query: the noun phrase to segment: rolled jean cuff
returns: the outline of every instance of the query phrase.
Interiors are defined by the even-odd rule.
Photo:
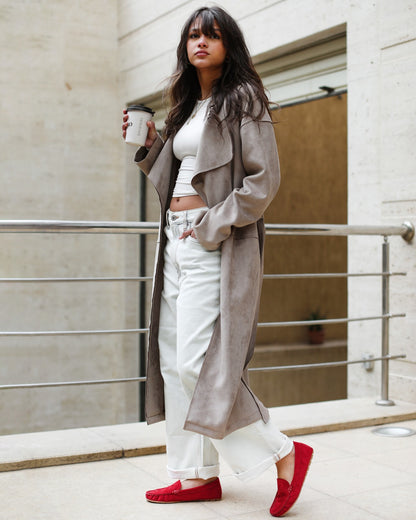
[[[169,477],[175,479],[182,479],[180,480],[189,479],[194,479],[198,478],[203,479],[207,479],[219,476],[220,469],[219,465],[210,465],[212,466],[194,467],[186,468],[177,470],[167,467],[167,472]]]
[[[243,472],[237,473],[233,475],[242,481],[247,481],[253,479],[257,477],[265,471],[271,466],[276,463],[280,460],[288,455],[292,451],[293,447],[293,441],[287,437],[287,440],[278,453],[276,453],[261,462],[255,466]]]

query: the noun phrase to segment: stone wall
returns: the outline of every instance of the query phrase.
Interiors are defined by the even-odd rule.
[[[202,4],[198,1],[161,0],[155,4],[131,0],[92,0],[86,3],[45,0],[5,0],[0,7],[0,40],[2,52],[0,112],[1,116],[0,139],[0,219],[127,220],[139,218],[139,178],[132,162],[134,148],[125,146],[120,137],[121,108],[134,100],[159,104],[165,80],[172,70],[180,28],[188,15]],[[224,0],[221,4],[239,21],[257,65],[347,32],[348,113],[348,220],[350,224],[400,224],[405,220],[416,220],[415,134],[416,10],[410,0],[389,1],[299,0],[272,1]],[[137,285],[117,282],[28,283],[2,282],[0,286],[0,331],[21,331],[116,329],[137,327],[138,308]],[[0,383],[34,382],[113,378],[138,374],[137,335],[0,337]],[[0,261],[1,277],[35,277],[136,276],[138,243],[135,236],[1,234]],[[0,395],[0,431],[4,433],[134,421],[138,416],[137,384],[64,388],[3,391]],[[391,279],[391,311],[407,313],[407,317],[391,321],[391,352],[407,354],[406,360],[391,362],[391,397],[416,402],[416,302],[413,289],[416,285],[415,244],[392,237],[391,270],[408,272],[408,276]],[[380,314],[380,279],[350,279],[348,284],[349,317]],[[349,271],[380,271],[382,238],[349,238],[348,251]],[[380,321],[349,324],[348,348],[350,359],[380,352]],[[369,373],[358,365],[349,368],[349,396],[379,396],[380,367]],[[147,218],[156,221],[159,210],[150,185],[147,189]],[[148,268],[151,273],[154,238],[148,240]],[[164,115],[159,109],[156,116],[161,126]]]
[[[0,139],[0,219],[115,220],[137,219],[137,202],[129,190],[138,174],[124,169],[124,146],[120,133],[122,103],[119,96],[118,71],[117,0],[92,0],[88,2],[30,0],[2,1],[0,9],[0,39],[2,52],[0,112],[1,116]],[[120,282],[61,283],[0,283],[0,331],[92,330],[132,328],[137,325],[137,283],[132,287]],[[0,384],[99,379],[137,375],[137,335],[0,337]],[[80,277],[137,275],[136,238],[104,235],[0,234],[0,261],[1,277]],[[0,433],[6,433],[125,422],[137,419],[137,384],[25,390],[8,390],[0,393]]]

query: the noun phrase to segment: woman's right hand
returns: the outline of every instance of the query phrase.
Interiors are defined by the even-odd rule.
[[[155,141],[158,135],[156,130],[154,121],[147,121],[148,131],[147,138],[144,146],[149,149],[150,149]],[[129,125],[128,120],[129,117],[126,108],[123,111],[123,116],[122,135],[125,140],[126,137],[126,132]]]
[[[126,132],[129,125],[128,120],[129,117],[126,109],[124,109],[123,112],[123,116],[122,135],[125,140],[126,138]]]

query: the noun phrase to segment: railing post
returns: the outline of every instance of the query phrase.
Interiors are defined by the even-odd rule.
[[[384,236],[384,241],[382,247],[382,316],[382,356],[389,356],[389,338],[390,304],[389,300],[390,284],[390,262],[389,258],[390,254],[390,245],[387,236]],[[376,401],[376,405],[387,406],[391,406],[395,404],[392,400],[389,399],[389,360],[384,358],[381,362],[381,399]]]

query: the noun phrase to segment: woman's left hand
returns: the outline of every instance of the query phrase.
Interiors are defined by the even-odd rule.
[[[179,238],[179,239],[183,239],[189,236],[190,236],[195,239],[197,239],[195,234],[193,228],[189,229],[186,229]]]

